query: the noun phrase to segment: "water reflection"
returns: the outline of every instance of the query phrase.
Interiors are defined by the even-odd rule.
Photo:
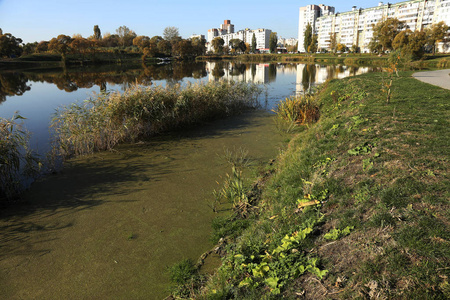
[[[338,65],[316,65],[269,63],[260,63],[256,64],[218,61],[220,62],[206,62],[198,63],[180,62],[169,64],[136,66],[132,68],[122,67],[110,67],[88,68],[79,70],[73,69],[36,71],[8,72],[0,73],[0,103],[6,101],[8,96],[19,96],[31,90],[30,82],[39,82],[53,84],[61,91],[72,92],[82,89],[90,89],[95,86],[99,87],[101,91],[105,91],[112,84],[120,86],[121,90],[125,90],[134,84],[146,86],[151,84],[155,81],[164,81],[168,85],[176,84],[188,77],[197,80],[205,78],[215,81],[222,79],[251,82],[258,84],[268,84],[277,82],[277,76],[296,75],[296,93],[310,92],[313,86],[324,82],[328,79],[339,78],[370,72],[373,68],[365,67],[349,67]]]

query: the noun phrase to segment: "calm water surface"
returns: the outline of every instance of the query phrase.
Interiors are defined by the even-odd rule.
[[[239,64],[222,62],[155,66],[133,69],[52,71],[42,72],[14,72],[0,73],[0,117],[11,118],[15,111],[27,118],[25,125],[33,135],[32,147],[43,154],[48,148],[49,122],[56,107],[85,99],[100,91],[125,89],[131,84],[171,84],[228,79],[249,81],[267,85],[267,99],[263,98],[264,109],[223,120],[219,120],[192,130],[174,133],[137,144],[119,146],[112,152],[104,152],[71,160],[62,171],[35,182],[24,195],[24,205],[0,212],[0,290],[4,299],[162,299],[166,296],[169,282],[165,268],[185,258],[195,259],[214,246],[209,242],[211,220],[216,216],[209,205],[213,197],[212,192],[231,169],[224,157],[224,152],[245,149],[252,164],[256,169],[277,155],[285,137],[276,130],[270,111],[280,99],[305,91],[329,78],[341,77],[369,71],[367,68],[353,69],[344,67],[291,64]]]

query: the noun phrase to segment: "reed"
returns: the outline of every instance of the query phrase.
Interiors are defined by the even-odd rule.
[[[140,138],[149,137],[162,132],[213,119],[238,113],[246,109],[257,107],[259,103],[258,98],[262,91],[257,85],[248,83],[220,81],[203,84],[190,84],[184,88],[179,85],[163,87],[162,86],[142,87],[134,86],[122,93],[116,92],[97,95],[81,103],[76,103],[57,109],[51,124],[54,134],[54,148],[64,157],[93,153],[94,151],[111,149],[120,142],[134,141]]]
[[[284,100],[279,102],[276,107],[273,111],[277,114],[278,119],[280,119],[290,124],[306,125],[317,121],[320,115],[320,111],[318,106],[313,95],[307,94],[300,96],[292,96]]]
[[[10,119],[0,118],[0,199],[11,200],[18,196],[22,188],[23,179],[33,177],[37,175],[42,165],[35,154],[32,153],[28,148],[29,133],[21,127],[17,120],[25,119],[19,115],[15,115]]]

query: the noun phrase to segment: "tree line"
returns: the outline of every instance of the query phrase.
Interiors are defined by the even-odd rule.
[[[143,60],[150,57],[179,57],[184,58],[193,57],[205,54],[206,50],[206,39],[197,37],[190,39],[183,39],[179,33],[178,28],[169,26],[164,29],[163,36],[156,36],[150,37],[143,35],[138,35],[132,30],[126,26],[119,26],[114,34],[108,33],[102,35],[99,25],[95,25],[93,29],[93,35],[86,38],[78,34],[71,36],[62,34],[47,41],[43,41],[24,44],[20,38],[16,38],[12,34],[8,33],[3,34],[0,28],[0,58],[11,58],[18,57],[25,54],[46,53],[59,53],[63,62],[66,62],[68,54],[81,54],[84,60],[88,54],[94,56],[98,52],[141,52]]]
[[[219,54],[237,54],[242,53],[240,54],[257,53],[258,51],[257,46],[257,42],[256,37],[254,32],[252,36],[251,44],[247,43],[240,39],[231,39],[228,45],[225,45],[225,41],[222,37],[218,37],[214,38],[211,42],[212,49],[212,53]],[[277,49],[277,44],[278,38],[276,32],[271,32],[269,39],[269,50],[271,53],[275,53]]]

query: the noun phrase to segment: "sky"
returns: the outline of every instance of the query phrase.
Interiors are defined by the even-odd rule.
[[[153,36],[158,35],[162,36],[164,28],[171,26],[177,27],[181,36],[187,38],[194,34],[202,34],[206,36],[208,29],[220,27],[224,20],[230,20],[235,26],[235,31],[247,28],[254,29],[262,28],[269,29],[277,33],[279,37],[290,38],[297,38],[299,7],[311,4],[322,4],[334,6],[337,12],[350,11],[353,5],[364,8],[378,6],[378,0],[321,0],[317,2],[305,0],[284,0],[280,1],[268,0],[232,0],[222,1],[200,0],[70,0],[0,0],[0,27],[4,33],[10,33],[14,36],[22,39],[24,43],[47,40],[62,34],[69,35],[80,34],[84,37],[92,36],[94,25],[98,25],[102,33],[115,33],[118,27],[125,25],[139,35]],[[403,1],[391,1],[389,3],[397,3]]]

